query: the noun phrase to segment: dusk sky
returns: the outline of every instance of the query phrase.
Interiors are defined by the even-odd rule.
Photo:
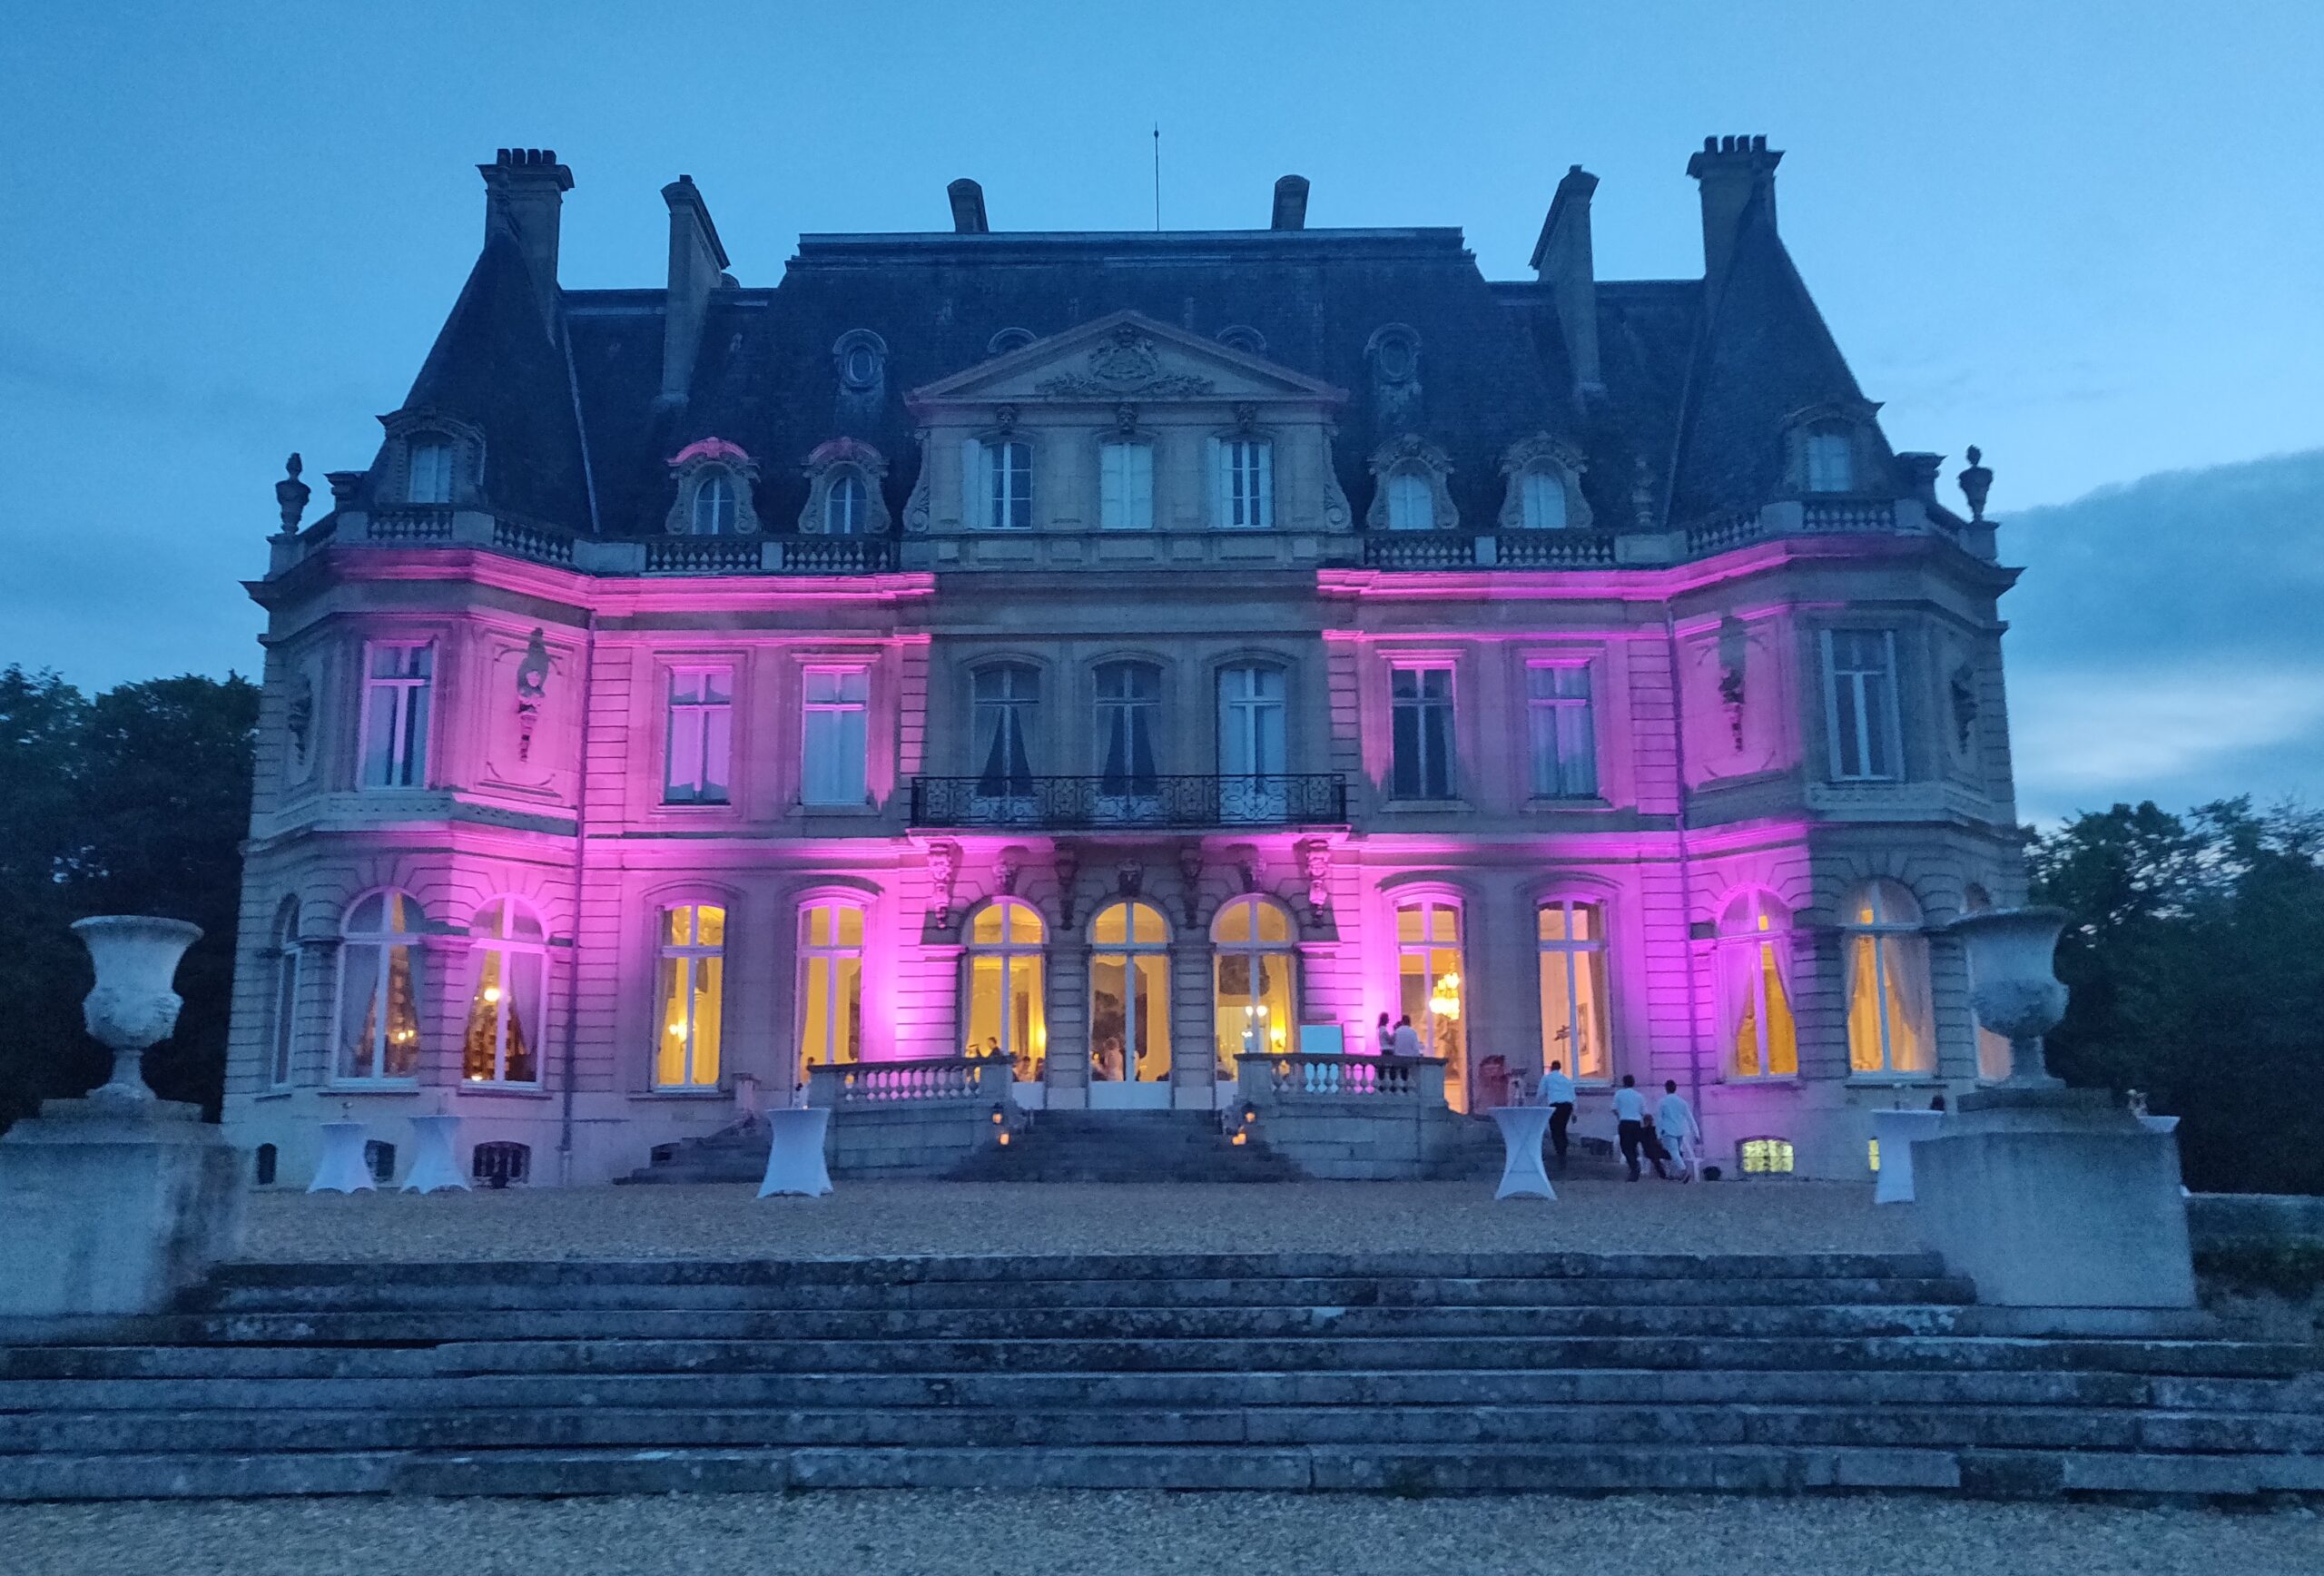
[[[2324,459],[2240,463],[2324,448],[2324,206],[2313,198],[2324,128],[2324,5],[2303,3],[1685,4],[888,5],[113,5],[27,8],[0,44],[0,662],[54,667],[85,688],[182,671],[256,670],[258,615],[236,583],[261,571],[283,456],[300,449],[320,498],[324,470],[366,466],[475,257],[485,204],[474,165],[509,143],[553,147],[573,167],[561,273],[575,287],[659,285],[667,241],[660,185],[692,172],[746,284],[777,281],[799,231],[946,229],[945,182],[978,177],[997,230],[1150,228],[1154,124],[1161,123],[1163,222],[1170,228],[1263,227],[1277,174],[1309,176],[1314,225],[1458,224],[1491,278],[1520,278],[1556,179],[1574,162],[1597,173],[1597,265],[1607,278],[1699,274],[1700,228],[1686,157],[1707,133],[1763,133],[1787,154],[1778,178],[1782,232],[1897,448],[1987,453],[2006,558],[2029,571],[2008,599],[2023,810],[2044,817],[2118,798],[2317,793],[2324,773],[2324,668],[2309,627],[2324,586]],[[2165,472],[2192,472],[2056,510],[2026,513]]]

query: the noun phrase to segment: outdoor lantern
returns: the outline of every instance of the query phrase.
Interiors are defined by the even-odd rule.
[[[1255,1123],[1257,1118],[1258,1113],[1254,1104],[1246,1102],[1241,1110],[1241,1123],[1246,1127]]]
[[[998,1135],[998,1142],[1004,1147],[1008,1146],[1011,1140],[1011,1136],[1005,1128]]]
[[[990,1119],[993,1124],[997,1126],[1002,1125],[1005,1121],[1005,1113],[1003,1106],[997,1102],[991,1109]]]

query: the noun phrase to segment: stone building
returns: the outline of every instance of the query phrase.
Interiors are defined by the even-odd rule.
[[[537,1182],[604,1180],[763,1106],[901,1064],[933,1088],[970,1054],[1004,1058],[1020,1106],[1231,1108],[1245,1054],[1294,1086],[1370,1091],[1382,1015],[1411,1017],[1455,1113],[1496,1104],[1555,1059],[1581,1079],[1585,1122],[1623,1073],[1693,1096],[1713,1158],[1750,1172],[1864,1176],[1870,1108],[1917,1104],[2005,1070],[1974,1029],[1951,919],[2021,895],[1995,599],[2006,589],[1972,454],[1972,518],[1938,503],[1938,455],[1893,451],[1780,241],[1766,140],[1722,137],[1692,156],[1705,246],[1701,278],[1616,282],[1594,275],[1588,173],[1560,182],[1525,278],[1489,281],[1454,229],[1308,229],[1305,181],[1278,182],[1270,227],[1239,231],[995,232],[974,182],[953,183],[949,232],[805,235],[775,286],[739,283],[692,180],[669,184],[666,285],[580,291],[557,281],[559,211],[573,177],[551,153],[506,149],[489,165],[480,257],[368,469],[331,474],[330,511],[302,528],[291,502],[254,596],[269,614],[263,710],[225,1120],[288,1183],[305,1180],[320,1122],[348,1114],[392,1138],[400,1116],[445,1110]]]

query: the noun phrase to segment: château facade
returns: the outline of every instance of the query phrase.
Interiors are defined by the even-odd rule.
[[[776,286],[738,284],[698,188],[668,185],[669,278],[653,290],[566,290],[556,273],[566,167],[531,149],[487,163],[484,249],[369,468],[330,476],[330,509],[302,526],[295,474],[257,598],[270,620],[225,1122],[283,1184],[305,1182],[324,1122],[447,1112],[537,1181],[603,1181],[803,1090],[812,1069],[1002,1059],[1022,1107],[1226,1107],[1246,1056],[1328,1070],[1380,1051],[1379,1018],[1410,1016],[1454,1111],[1484,1110],[1559,1060],[1581,1080],[1585,1116],[1625,1073],[1694,1098],[1712,1159],[1743,1170],[1864,1177],[1870,1113],[2005,1074],[2006,1048],[1980,1043],[1952,919],[2023,897],[2003,691],[1999,566],[1973,450],[1967,518],[1937,501],[1938,455],[1893,451],[1783,248],[1764,138],[1721,138],[1692,156],[1705,239],[1701,278],[1621,282],[1594,277],[1588,173],[1560,183],[1525,279],[1488,281],[1454,229],[1306,229],[1306,182],[1279,182],[1268,229],[1207,232],[992,232],[976,184],[954,182],[950,232],[805,235]]]

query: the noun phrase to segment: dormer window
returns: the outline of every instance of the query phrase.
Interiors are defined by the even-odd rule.
[[[1433,510],[1430,487],[1426,477],[1412,471],[1402,471],[1390,476],[1387,486],[1387,526],[1390,530],[1416,531],[1433,529]]]
[[[1564,528],[1568,522],[1565,491],[1562,478],[1540,469],[1527,471],[1521,478],[1521,528],[1534,530]]]
[[[691,513],[690,533],[698,536],[724,536],[735,534],[738,516],[737,492],[731,476],[722,470],[706,471],[695,487]]]
[[[827,535],[850,536],[864,534],[868,527],[867,489],[862,477],[852,469],[836,472],[828,485],[823,509],[824,530]]]
[[[1499,519],[1501,529],[1531,531],[1590,528],[1591,514],[1579,485],[1584,462],[1580,453],[1545,432],[1517,442],[1507,453],[1501,467],[1509,485]]]
[[[987,529],[1029,529],[1032,525],[1032,447],[1021,439],[1003,438],[988,440],[970,440],[970,456],[975,468],[970,496],[979,501],[971,519]]]
[[[1811,429],[1805,436],[1803,453],[1806,490],[1811,493],[1847,493],[1856,488],[1854,435],[1843,428],[1827,427]]]
[[[715,537],[751,535],[760,530],[761,523],[753,504],[753,490],[758,476],[757,468],[744,450],[727,440],[710,437],[689,445],[671,459],[675,494],[664,527],[669,534]]]
[[[436,436],[423,436],[413,438],[409,446],[406,494],[408,501],[416,504],[445,505],[451,501],[453,447],[449,439]]]
[[[887,350],[883,340],[872,330],[857,329],[842,334],[832,349],[835,363],[843,389],[855,395],[876,393],[881,384]]]
[[[1443,449],[1415,435],[1407,434],[1383,444],[1373,455],[1368,465],[1375,479],[1374,496],[1366,520],[1367,530],[1423,531],[1457,528],[1458,517],[1446,486],[1452,465]]]
[[[1153,452],[1150,444],[1134,439],[1113,439],[1099,445],[1100,491],[1098,525],[1105,530],[1146,530],[1153,527]]]
[[[1217,447],[1218,499],[1217,524],[1230,529],[1262,529],[1273,527],[1273,484],[1272,443],[1262,438],[1237,437],[1222,440]]]

